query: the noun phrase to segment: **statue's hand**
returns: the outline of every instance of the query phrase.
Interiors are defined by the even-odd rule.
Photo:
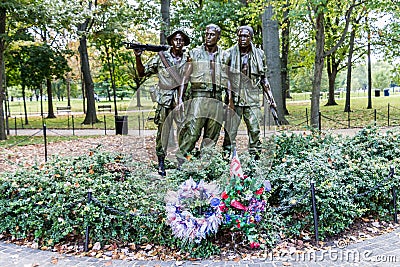
[[[138,49],[134,49],[135,56],[140,57],[142,55],[143,51],[144,50]]]

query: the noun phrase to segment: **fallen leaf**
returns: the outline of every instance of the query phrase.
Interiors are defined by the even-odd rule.
[[[91,249],[96,250],[100,250],[101,249],[101,245],[100,242],[96,242],[93,246],[93,248]]]

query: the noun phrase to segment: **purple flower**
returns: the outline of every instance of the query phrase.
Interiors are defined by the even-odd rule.
[[[264,187],[265,191],[269,192],[270,190],[271,192],[272,187],[270,181],[269,180],[265,180],[264,183]]]
[[[255,214],[255,218],[254,218],[256,222],[260,222],[262,218],[261,217],[261,216],[257,214],[256,216]]]

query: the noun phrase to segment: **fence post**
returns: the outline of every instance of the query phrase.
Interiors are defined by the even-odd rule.
[[[68,129],[70,129],[70,119],[69,112],[67,116],[68,120]]]
[[[309,125],[308,114],[308,110],[306,107],[306,118],[307,128]]]
[[[88,251],[89,241],[89,225],[86,226],[85,235],[85,245],[84,249],[86,253]],[[89,206],[91,202],[92,198],[92,190],[90,189],[88,190],[88,194],[87,205]]]
[[[350,128],[350,111],[348,111],[348,117],[347,115],[348,124],[348,128]]]
[[[378,125],[377,124],[377,112],[375,108],[374,110],[374,126]]]
[[[394,222],[397,223],[398,223],[397,213],[396,196],[396,187],[394,186],[393,185],[392,190],[393,203],[394,213]]]
[[[316,243],[317,246],[319,246],[318,228],[318,217],[316,207],[315,190],[314,181],[312,181],[310,182],[311,186],[311,190],[312,202],[312,206],[314,222],[314,228]]]
[[[141,135],[140,124],[140,115],[138,115],[138,129],[139,137]]]
[[[397,205],[396,201],[397,203],[396,191],[396,187],[395,184],[392,188],[393,205],[394,211],[394,222],[397,223],[398,223],[397,212]],[[390,166],[390,170],[389,174],[393,179],[394,173],[394,166],[392,166],[394,165]]]
[[[15,134],[17,137],[17,119],[18,118],[14,117],[14,122]]]
[[[143,133],[145,129],[145,122],[144,113],[142,110],[142,121]]]
[[[387,114],[387,118],[388,128],[390,125],[390,105],[388,102]]]
[[[321,112],[319,111],[318,115],[318,119],[319,123],[317,124],[319,124],[318,128],[321,133],[322,126],[321,123],[322,123]]]
[[[72,131],[73,137],[75,134],[74,121],[74,115],[72,115]]]
[[[107,134],[107,130],[106,119],[106,115],[103,115],[104,117],[103,116],[104,120],[104,130],[106,136]]]
[[[44,141],[45,157],[45,162],[47,162],[47,138],[46,131],[47,127],[46,129],[46,124],[43,124],[43,133]]]

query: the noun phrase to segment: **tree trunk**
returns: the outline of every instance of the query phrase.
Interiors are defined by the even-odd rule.
[[[5,96],[3,82],[4,75],[3,74],[3,68],[0,68],[0,140],[5,140],[7,139],[5,126],[5,119],[4,104]],[[2,66],[4,61],[5,40],[4,38],[6,30],[6,10],[3,6],[0,9],[0,66]]]
[[[6,135],[10,135],[9,121],[10,113],[10,109],[8,99],[8,94],[7,85],[5,68],[5,64],[4,59],[2,63],[3,80],[4,102],[4,114],[6,131]]]
[[[26,87],[25,84],[22,84],[22,95],[23,101],[24,113],[25,121],[25,125],[28,125],[29,124],[28,119],[27,109],[26,104],[26,93],[25,95],[26,89],[25,91]]]
[[[313,128],[319,129],[321,126],[319,122],[320,104],[320,91],[322,74],[324,63],[324,45],[325,41],[324,30],[324,14],[321,10],[317,15],[316,22],[316,51],[314,63],[314,72],[312,93],[311,100],[311,117],[310,121]]]
[[[140,89],[139,86],[136,92],[137,107],[142,107],[141,103],[140,94]]]
[[[281,63],[282,71],[281,69],[282,81],[282,89],[283,107],[284,113],[285,115],[289,115],[289,113],[287,109],[286,103],[287,98],[291,98],[290,93],[290,84],[288,68],[288,60],[290,44],[289,43],[290,30],[289,9],[286,7],[290,6],[287,4],[284,12],[284,16],[283,25],[285,25],[282,29],[282,56]]]
[[[267,69],[267,75],[275,101],[277,105],[278,115],[279,120],[283,125],[288,123],[284,116],[283,99],[281,71],[281,65],[279,49],[279,35],[278,24],[276,20],[271,20],[273,13],[272,6],[268,6],[262,16],[263,34],[263,44],[268,68]]]
[[[85,82],[83,77],[83,73],[81,71],[81,87],[82,97],[83,113],[86,114],[86,97]]]
[[[329,86],[328,93],[328,101],[325,105],[325,106],[329,106],[338,105],[335,100],[335,83],[338,71],[338,64],[336,63],[334,53],[327,57],[327,70]]]
[[[84,120],[81,124],[92,124],[100,121],[97,118],[95,105],[94,92],[94,85],[91,74],[88,54],[87,49],[87,40],[84,34],[80,39],[80,43],[79,50],[81,58],[81,69],[83,76],[85,91],[87,100],[86,111],[86,115]]]
[[[67,98],[67,106],[71,106],[71,99],[70,95],[71,91],[70,85],[71,83],[71,79],[68,77],[67,76],[66,82]]]
[[[352,63],[352,57],[354,49],[354,43],[356,31],[353,27],[353,30],[351,31],[350,38],[348,59],[347,70],[347,79],[346,94],[346,98],[344,112],[350,112],[351,110],[350,104],[351,86]]]
[[[109,68],[109,72],[111,83],[113,94],[114,108],[115,116],[118,116],[118,113],[116,99],[116,89],[114,75],[114,66],[113,68],[114,63],[113,59],[113,55],[110,56],[110,52],[108,46],[105,46],[105,50],[107,63]],[[111,61],[110,59],[111,56]]]
[[[166,38],[168,34],[170,25],[170,0],[161,0],[161,10],[162,23],[160,33],[160,44],[164,45],[165,43],[166,45]]]
[[[54,113],[53,103],[52,98],[52,84],[50,79],[46,79],[46,83],[48,99],[48,113],[47,118],[56,118],[56,117]]]
[[[43,92],[42,85],[41,83],[39,88],[40,96],[40,112],[42,120],[43,120],[44,113],[43,106]]]

